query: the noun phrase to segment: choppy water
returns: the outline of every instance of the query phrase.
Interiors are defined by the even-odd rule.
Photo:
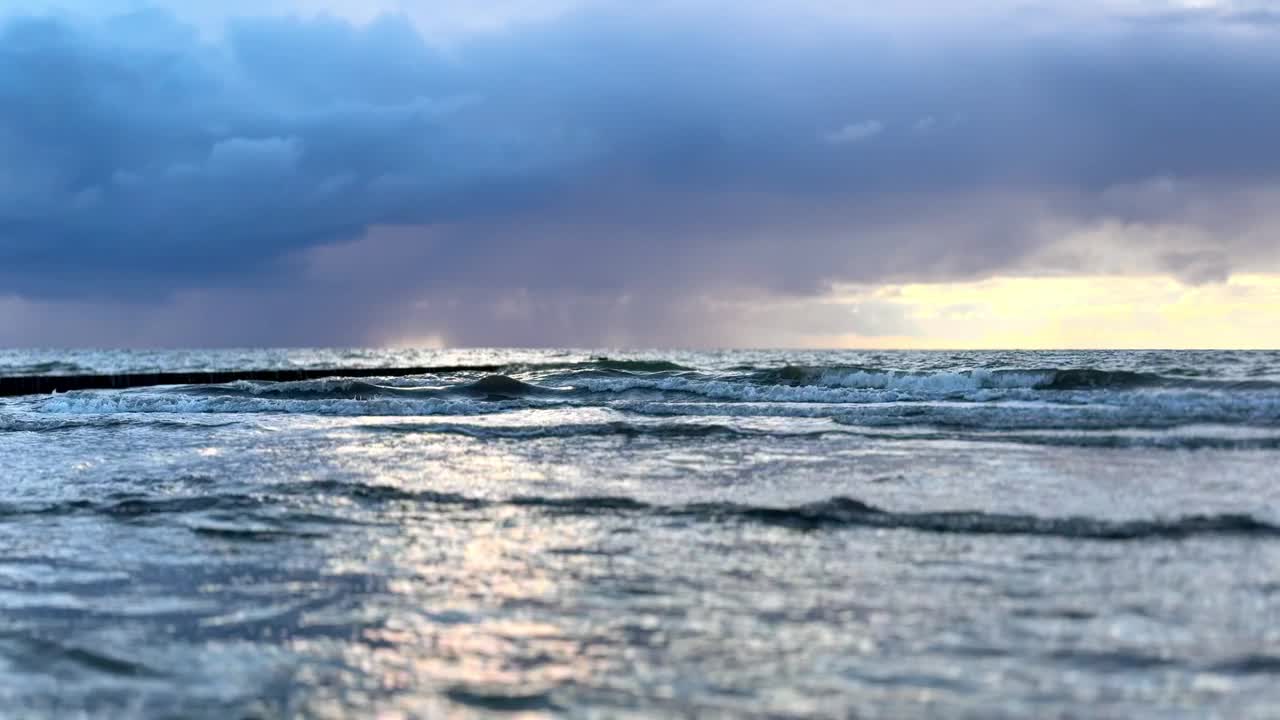
[[[503,373],[455,372],[409,377],[91,391],[0,400],[0,716],[315,717],[627,716],[1255,717],[1277,717],[1280,700],[1280,352],[1008,353],[636,353],[366,351],[0,352],[0,375],[219,369],[505,365]]]

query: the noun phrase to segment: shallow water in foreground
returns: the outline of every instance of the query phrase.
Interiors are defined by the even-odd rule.
[[[501,374],[462,371],[413,377],[153,388],[0,399],[0,717],[387,717],[555,716],[592,717],[1277,717],[1280,701],[1280,353],[655,353],[326,351],[0,353],[0,375],[292,367],[507,366]]]

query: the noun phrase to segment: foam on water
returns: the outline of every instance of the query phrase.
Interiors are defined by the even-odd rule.
[[[270,393],[246,396],[234,394],[217,395],[159,392],[105,392],[90,391],[68,393],[41,399],[32,403],[32,409],[37,413],[106,415],[138,413],[201,414],[239,414],[250,413],[309,414],[327,416],[395,416],[472,415],[501,412],[526,407],[526,403],[516,400],[487,401],[453,397],[428,397],[419,399],[408,397],[320,397],[303,399],[269,397]]]
[[[1275,427],[1280,424],[1280,390],[1236,383],[1225,386],[1125,382],[1119,386],[1086,387],[1075,380],[1060,388],[1060,371],[1012,372],[969,371],[931,374],[786,368],[735,374],[661,370],[650,372],[548,368],[512,375],[430,375],[420,377],[312,380],[297,382],[247,382],[124,391],[81,391],[22,400],[18,406],[36,413],[115,415],[137,413],[276,413],[333,416],[387,415],[410,416],[491,414],[531,408],[605,407],[649,417],[709,416],[827,418],[855,426],[928,425],[982,429],[1042,428],[1047,429],[1165,428],[1198,423]]]

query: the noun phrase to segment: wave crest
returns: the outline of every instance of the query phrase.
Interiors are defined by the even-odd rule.
[[[428,395],[420,396],[333,397],[247,396],[220,394],[211,396],[163,392],[135,393],[104,393],[85,391],[43,398],[37,402],[34,409],[42,413],[74,415],[105,415],[135,413],[220,414],[310,414],[326,416],[398,416],[479,415],[504,412],[528,407],[527,402],[515,399],[491,401],[472,398]]]
[[[1053,537],[1077,540],[1112,541],[1180,540],[1206,536],[1220,536],[1280,540],[1280,526],[1243,513],[1198,514],[1167,518],[1120,520],[1089,517],[1056,517],[975,511],[893,512],[850,497],[839,496],[816,502],[787,507],[718,502],[663,505],[626,497],[600,496],[547,497],[543,496],[518,496],[505,499],[480,499],[454,494],[332,481],[266,487],[262,493],[168,498],[119,498],[101,502],[86,500],[62,501],[44,505],[0,506],[0,516],[29,515],[97,514],[122,519],[223,510],[250,511],[277,504],[280,495],[330,495],[367,503],[406,502],[471,509],[518,507],[559,514],[590,516],[624,514],[658,519],[673,518],[703,522],[751,522],[799,530],[850,529],[901,530],[940,534]]]

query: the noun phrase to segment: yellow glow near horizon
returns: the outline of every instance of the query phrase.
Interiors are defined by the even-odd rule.
[[[1191,286],[1165,276],[1123,277],[1106,276],[1023,278],[996,278],[978,282],[887,286],[858,293],[849,302],[899,306],[914,327],[900,335],[876,337],[849,335],[815,340],[815,344],[834,344],[850,347],[887,348],[1171,348],[1207,348],[1280,349],[1280,274],[1235,275],[1228,283]]]

